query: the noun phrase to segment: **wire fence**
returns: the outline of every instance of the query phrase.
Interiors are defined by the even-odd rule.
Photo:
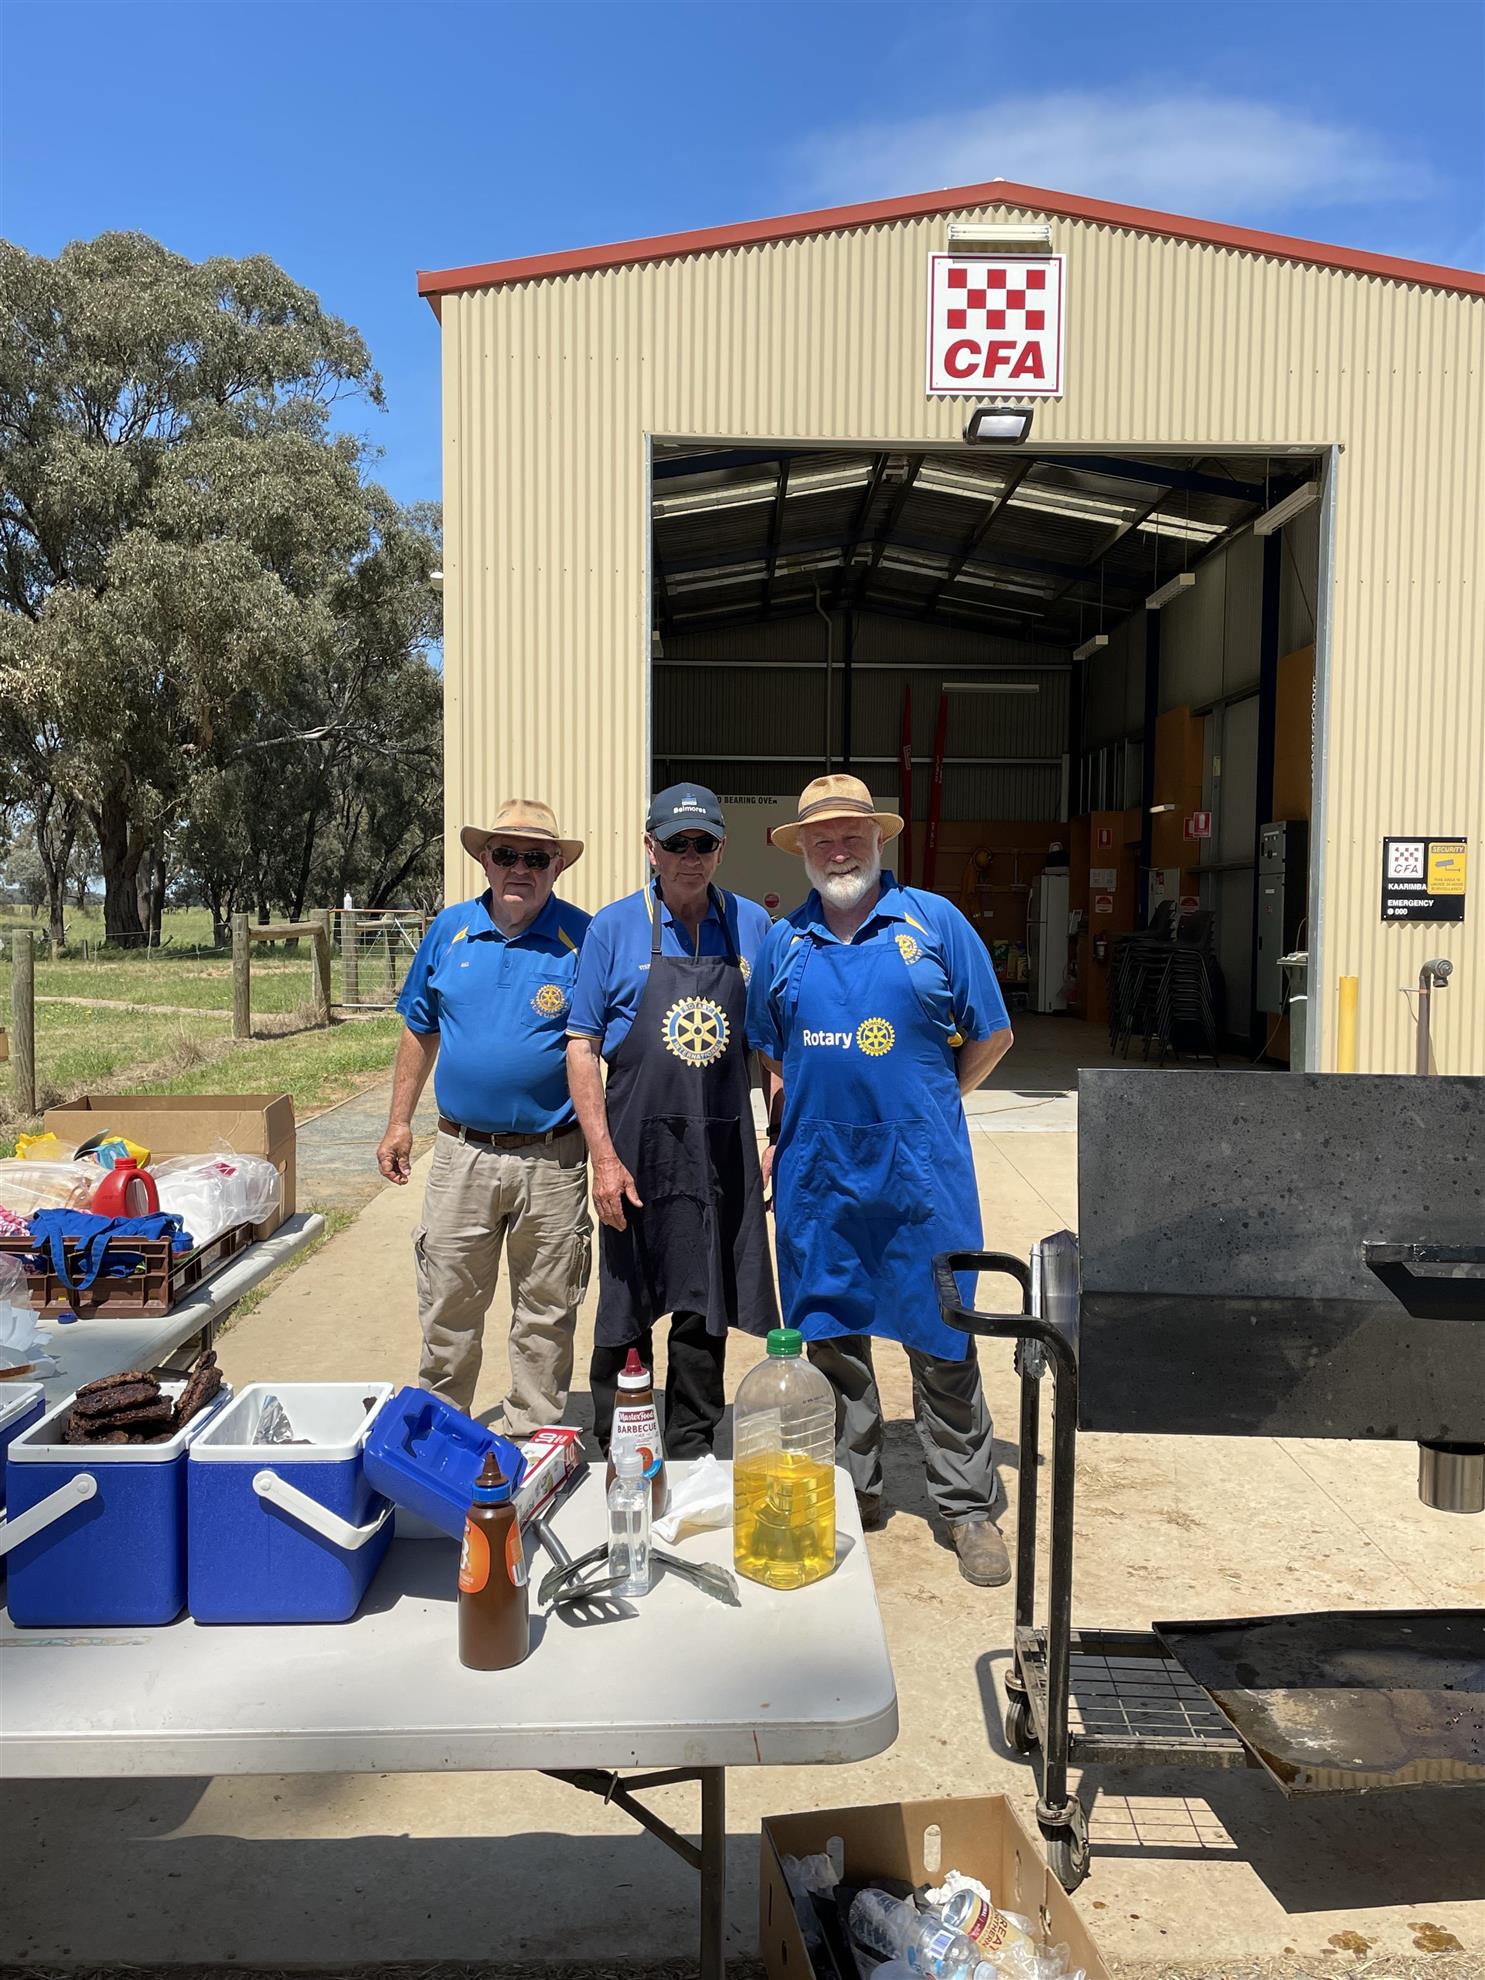
[[[381,1010],[393,1005],[431,917],[414,908],[336,910],[336,948],[339,965],[339,993],[334,1001],[342,1008],[358,1010]]]

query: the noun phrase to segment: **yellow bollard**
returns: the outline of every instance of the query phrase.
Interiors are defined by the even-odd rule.
[[[1354,976],[1342,976],[1339,980],[1339,1006],[1336,1057],[1336,1071],[1344,1073],[1355,1072],[1357,1068],[1357,1020],[1359,979]]]

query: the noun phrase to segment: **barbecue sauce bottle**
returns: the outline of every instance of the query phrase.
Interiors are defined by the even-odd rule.
[[[459,1659],[466,1668],[499,1671],[522,1663],[529,1651],[528,1578],[519,1523],[512,1500],[512,1484],[503,1475],[494,1449],[487,1455],[475,1485],[465,1525],[458,1575]]]
[[[664,1510],[668,1488],[665,1475],[664,1456],[651,1374],[644,1366],[636,1348],[630,1348],[624,1369],[618,1374],[616,1401],[611,1430],[605,1491],[612,1487],[616,1474],[616,1455],[623,1448],[633,1448],[639,1452],[641,1472],[651,1480],[651,1516],[658,1517]]]

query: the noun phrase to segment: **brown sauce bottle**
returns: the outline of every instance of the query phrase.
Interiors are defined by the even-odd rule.
[[[459,1661],[467,1668],[492,1671],[520,1665],[530,1651],[528,1578],[518,1518],[512,1500],[512,1483],[503,1476],[494,1449],[483,1462],[466,1520],[458,1574]]]
[[[610,1439],[605,1492],[612,1486],[616,1474],[615,1451],[627,1446],[638,1449],[642,1470],[651,1480],[651,1516],[663,1513],[668,1491],[662,1442],[651,1374],[644,1366],[636,1349],[630,1349],[625,1366],[617,1378],[617,1392]]]

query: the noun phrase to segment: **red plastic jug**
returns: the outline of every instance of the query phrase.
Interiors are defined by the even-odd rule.
[[[118,1161],[102,1178],[93,1192],[90,1208],[94,1214],[115,1217],[136,1217],[156,1213],[159,1209],[158,1191],[154,1178],[135,1161],[127,1158]]]

